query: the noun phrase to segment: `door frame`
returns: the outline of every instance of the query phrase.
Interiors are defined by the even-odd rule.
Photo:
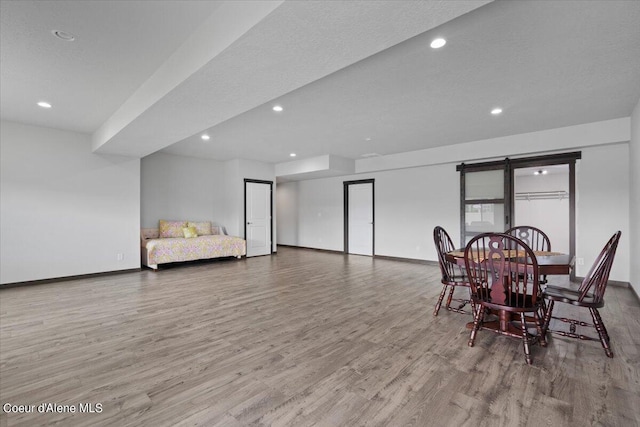
[[[375,257],[375,179],[364,179],[362,180],[343,181],[343,186],[344,216],[343,214],[344,232],[344,248],[343,250],[345,254],[349,254],[349,247],[348,243],[349,237],[349,223],[348,219],[349,209],[349,185],[368,184],[372,184],[372,235],[372,257]]]
[[[245,242],[247,239],[247,198],[247,183],[268,184],[270,187],[270,207],[269,211],[270,217],[270,226],[269,247],[270,249],[269,254],[274,254],[273,247],[273,181],[261,180],[245,178],[244,181],[244,234]]]

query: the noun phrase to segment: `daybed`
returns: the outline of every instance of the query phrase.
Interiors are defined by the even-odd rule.
[[[226,235],[222,227],[214,226],[209,222],[166,221],[161,220],[158,228],[141,228],[141,252],[142,264],[156,270],[160,264],[224,257],[235,257],[240,258],[246,254],[246,242],[242,238]]]

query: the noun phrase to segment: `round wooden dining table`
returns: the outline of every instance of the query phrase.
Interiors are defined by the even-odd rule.
[[[538,271],[539,275],[569,275],[574,265],[575,257],[568,254],[546,251],[533,251],[536,256],[536,260],[538,264]],[[499,320],[485,322],[482,327],[486,329],[492,329],[515,336],[521,334],[521,330],[514,328],[511,324],[511,313],[504,311],[498,312]],[[464,253],[464,247],[447,253],[445,257],[447,261],[455,263],[463,268],[466,263]],[[471,330],[474,322],[468,322],[466,327]],[[504,254],[508,256],[518,256],[518,254]]]
[[[544,251],[533,251],[536,256],[536,260],[538,264],[539,274],[542,275],[569,275],[575,263],[575,257],[564,253]],[[464,248],[460,249],[446,253],[446,260],[455,264],[465,267]]]

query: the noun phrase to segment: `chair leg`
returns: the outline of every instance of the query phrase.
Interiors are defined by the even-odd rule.
[[[454,292],[455,290],[455,286],[450,286],[450,290],[447,298],[446,305],[447,306],[445,306],[447,310],[451,310],[451,307],[450,307],[453,297]]]
[[[546,300],[543,297],[540,302],[540,305],[538,310],[538,314],[539,318],[541,321],[541,326],[543,326],[547,308]]]
[[[444,285],[442,290],[440,294],[434,310],[433,316],[437,316],[441,306],[443,300],[447,290],[448,285]]]
[[[521,312],[520,314],[521,326],[523,341],[524,350],[526,363],[530,365],[532,361],[530,353],[530,343],[529,336],[526,325],[526,320],[525,313]]]
[[[542,334],[546,336],[552,316],[552,313],[554,305],[554,300],[549,300],[547,305],[546,312],[544,316],[543,328],[542,329]]]
[[[597,318],[599,324],[601,325],[603,333],[607,343],[610,343],[610,338],[607,330],[598,310],[594,308],[594,312],[592,315],[592,319],[594,314],[594,313]],[[596,323],[594,320],[594,325],[596,325]]]
[[[475,342],[476,335],[483,320],[485,311],[483,306],[480,304],[475,304],[473,327],[471,331],[470,338],[468,342],[468,346],[473,347]]]
[[[600,338],[601,343],[607,356],[608,357],[613,358],[613,353],[610,348],[610,340],[607,332],[603,322],[597,309],[595,308],[589,308],[594,324],[594,326],[598,333]]]
[[[544,320],[544,318],[540,317],[540,311],[542,310],[539,310],[534,313],[534,317],[536,325],[536,329],[538,334],[538,338],[541,346],[545,347],[547,346],[546,337],[543,326]]]

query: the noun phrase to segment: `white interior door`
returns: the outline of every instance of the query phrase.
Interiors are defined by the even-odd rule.
[[[245,214],[246,220],[246,233],[247,257],[271,254],[271,185],[266,183],[249,182],[245,182],[246,190],[246,201],[245,199],[246,210]]]
[[[374,225],[373,202],[373,183],[348,184],[348,253],[355,254],[373,256],[373,229]]]

